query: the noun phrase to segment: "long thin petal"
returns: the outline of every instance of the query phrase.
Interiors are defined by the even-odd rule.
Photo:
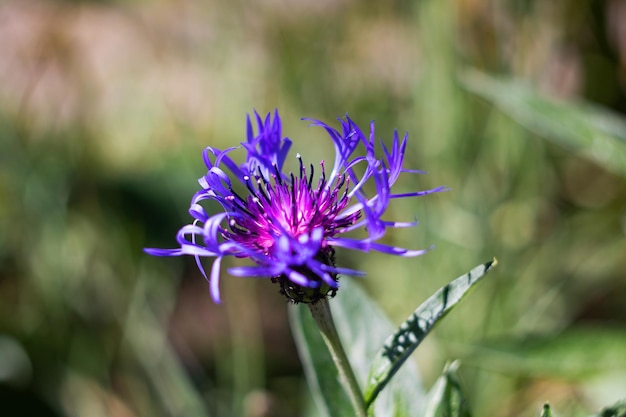
[[[265,278],[274,276],[279,275],[284,272],[284,265],[278,265],[271,265],[273,266],[266,265],[250,266],[246,266],[232,267],[227,270],[231,275],[241,277],[261,277]]]
[[[220,272],[222,257],[217,257],[214,261],[211,268],[210,283],[210,293],[212,298],[215,303],[220,303],[220,295],[219,282]]]
[[[391,246],[365,240],[361,240],[345,238],[336,238],[328,241],[329,244],[336,247],[343,247],[355,250],[366,252],[373,250],[398,256],[407,257],[412,257],[421,255],[427,252],[427,250],[411,250],[399,247]]]
[[[440,186],[430,190],[426,190],[408,193],[396,194],[392,194],[388,197],[392,199],[396,198],[415,197],[422,196],[439,192],[449,191],[450,189],[444,186]]]
[[[143,251],[148,254],[150,255],[157,256],[179,256],[185,254],[182,250],[181,248],[171,249],[149,248],[144,248]]]

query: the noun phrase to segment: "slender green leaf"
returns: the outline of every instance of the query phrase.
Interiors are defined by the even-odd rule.
[[[458,362],[454,362],[445,368],[442,374],[431,390],[429,402],[425,417],[471,417],[469,407],[461,389],[456,373],[458,366]]]
[[[368,405],[372,404],[378,395],[415,349],[424,339],[437,322],[441,319],[459,302],[472,286],[496,264],[496,259],[478,266],[468,273],[458,278],[439,290],[415,310],[413,314],[387,339],[372,364],[365,392],[365,398]]]
[[[609,169],[626,176],[626,122],[623,118],[607,109],[582,102],[560,101],[544,97],[534,89],[516,80],[497,79],[475,71],[468,71],[462,74],[461,81],[465,88],[487,100],[528,129],[545,138],[557,142],[582,155],[594,160]]]
[[[342,278],[341,288],[336,297],[330,301],[331,308],[336,326],[345,349],[360,385],[364,386],[371,364],[377,353],[378,348],[393,330],[393,326],[377,306],[351,278]],[[350,415],[351,407],[347,396],[338,382],[336,369],[311,316],[309,309],[304,305],[290,306],[290,319],[309,385],[320,415],[329,417]],[[426,395],[415,363],[411,363],[404,367],[377,402],[373,413],[378,417],[422,417],[426,402]]]

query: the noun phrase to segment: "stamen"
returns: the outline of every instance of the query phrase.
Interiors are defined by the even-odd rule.
[[[275,180],[278,184],[282,186],[283,184],[281,173],[278,168],[277,164],[275,163],[274,162],[273,166],[275,173]]]
[[[310,190],[312,186],[312,182],[314,174],[314,166],[311,162],[310,167],[310,175],[308,181],[308,187]]]
[[[295,179],[293,173],[290,174],[292,183],[291,188],[291,195],[292,221],[292,225],[294,228],[297,227],[298,223],[297,215],[298,209],[297,211],[296,196],[296,192],[297,184],[295,183]]]
[[[245,204],[248,202],[242,198],[232,187],[229,187],[229,190],[232,194],[233,198],[235,198],[239,201]],[[229,198],[227,197],[226,197],[227,199]]]
[[[339,176],[337,180],[339,182],[335,188],[338,190],[340,190],[343,186],[346,181],[346,175],[344,174],[340,176]]]
[[[250,216],[253,216],[251,212],[249,211],[247,207],[247,203],[243,203],[238,200],[234,200],[233,202],[239,210],[243,211],[245,213]]]
[[[349,199],[350,179],[350,177],[349,177],[344,174],[343,176],[345,180],[345,188],[344,193],[341,199],[343,200],[341,201],[347,200]]]
[[[257,187],[259,192],[264,199],[269,203],[270,203],[270,199],[267,193],[263,186],[262,188],[261,181],[262,181],[259,177],[257,180]]]
[[[226,198],[224,199],[232,203],[237,209],[241,210],[246,213],[246,214],[251,215],[250,211],[247,208],[247,201],[242,199],[235,191],[231,189],[230,191],[234,194],[232,195],[224,197]]]
[[[263,183],[267,186],[271,184],[269,182],[268,180],[263,174],[260,167],[261,166],[257,167],[257,177],[262,179]]]
[[[298,153],[296,156],[299,162],[300,172],[300,179],[302,179],[306,174],[306,172],[304,168],[302,158],[300,154]]]
[[[236,220],[231,218],[228,222],[232,232],[237,234],[240,235],[249,235],[253,234],[249,230],[238,223],[237,224]],[[230,234],[227,230],[222,230],[221,232],[222,236]]]
[[[249,176],[244,176],[244,180],[246,181],[246,186],[250,192],[252,196],[257,197],[257,191],[253,186],[251,180]]]
[[[324,165],[324,161],[321,161],[320,163],[322,170],[321,176],[318,185],[318,189],[321,191],[324,186],[325,186],[326,182],[325,169]]]

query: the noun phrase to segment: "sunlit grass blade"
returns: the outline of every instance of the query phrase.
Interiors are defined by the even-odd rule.
[[[513,79],[499,79],[474,71],[467,71],[462,74],[461,81],[464,87],[488,101],[522,125],[538,135],[561,144],[575,152],[591,159],[605,167],[626,176],[626,120],[608,109],[583,102],[561,101],[545,97],[529,86]]]
[[[436,382],[431,391],[428,406],[425,417],[471,417],[469,407],[462,391],[460,384],[456,375],[456,371],[458,368],[458,361],[451,364],[447,365],[442,374]]]
[[[468,273],[458,278],[439,290],[415,310],[413,314],[399,327],[395,333],[388,337],[383,347],[378,353],[371,367],[367,385],[365,389],[365,396],[366,404],[371,405],[378,395],[439,320],[443,318],[463,297],[473,285],[498,263],[494,260],[478,266]]]

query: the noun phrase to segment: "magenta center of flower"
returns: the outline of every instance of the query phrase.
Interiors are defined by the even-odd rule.
[[[225,237],[255,250],[259,250],[269,255],[279,236],[286,235],[297,240],[300,236],[309,234],[315,229],[322,228],[323,232],[322,246],[326,245],[323,240],[343,231],[358,220],[360,211],[342,217],[341,213],[351,200],[349,193],[349,181],[345,174],[337,177],[332,183],[328,183],[322,168],[322,173],[316,185],[313,185],[314,170],[312,164],[309,170],[305,169],[300,158],[300,172],[298,176],[292,174],[287,178],[282,177],[277,167],[270,181],[259,172],[253,177],[244,177],[249,193],[245,198],[233,192],[232,201],[238,214],[232,217],[229,224],[231,230],[226,232]]]

